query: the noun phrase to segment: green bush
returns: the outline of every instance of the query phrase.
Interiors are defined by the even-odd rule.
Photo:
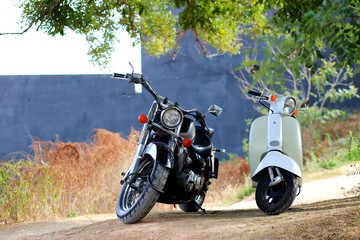
[[[244,172],[244,177],[245,181],[244,185],[238,190],[237,195],[237,199],[241,200],[242,199],[250,195],[256,191],[256,189],[252,187],[252,183],[249,175],[246,175]]]
[[[350,131],[346,142],[346,146],[347,150],[345,155],[344,160],[348,162],[353,161],[360,161],[360,142],[358,137],[351,131]]]
[[[60,196],[62,192],[62,182],[54,181],[53,174],[45,165],[34,164],[31,160],[22,159],[18,161],[0,162],[0,189],[1,193],[0,198],[0,221],[5,223],[14,222],[18,222],[28,220],[35,220],[44,216],[53,216],[58,213],[60,206]]]

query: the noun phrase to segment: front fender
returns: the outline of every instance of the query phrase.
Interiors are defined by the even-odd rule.
[[[278,151],[271,151],[266,154],[266,155],[259,164],[256,169],[252,175],[253,185],[259,181],[262,175],[262,170],[266,169],[268,167],[272,166],[281,168],[294,174],[300,180],[299,183],[300,187],[302,182],[302,180],[301,182],[302,176],[301,170],[300,168],[296,161],[289,157]]]
[[[172,152],[170,148],[167,144],[160,142],[153,142],[149,144],[148,144],[145,149],[143,155],[147,155],[151,156],[154,160],[158,162],[167,168],[172,169],[174,168],[174,157]]]

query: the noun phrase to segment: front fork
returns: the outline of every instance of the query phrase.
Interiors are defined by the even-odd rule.
[[[145,123],[142,129],[137,148],[134,159],[130,167],[127,172],[123,175],[125,179],[129,174],[135,173],[136,170],[139,164],[141,157],[141,155],[144,150],[150,134],[149,123],[147,123],[149,122]],[[147,116],[150,120],[154,119],[155,114],[158,109],[158,105],[156,101],[154,101],[151,106]]]
[[[280,114],[270,114],[268,117],[268,151],[276,150],[278,151],[282,151],[282,115]],[[268,170],[270,178],[270,182],[269,187],[273,187],[283,181],[283,177],[278,167],[274,167],[277,174],[276,178],[274,175],[273,168],[269,165]]]
[[[271,180],[269,184],[269,187],[273,187],[278,184],[282,182],[283,181],[283,177],[278,167],[275,167],[275,168],[277,175],[275,178],[274,175],[273,168],[272,167],[268,167],[269,177],[270,175],[270,180]]]

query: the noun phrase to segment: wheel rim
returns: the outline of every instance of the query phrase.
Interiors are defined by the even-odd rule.
[[[267,204],[271,205],[279,203],[283,198],[288,188],[285,179],[284,181],[280,183],[275,186],[266,188],[264,194],[265,202],[266,200]],[[269,182],[270,184],[270,181]]]
[[[146,159],[140,163],[140,164],[137,170],[137,174],[136,174],[129,178],[129,180],[125,183],[123,187],[125,188],[119,203],[120,207],[123,211],[129,210],[137,202],[144,191],[145,188],[147,184],[153,169],[154,163],[151,159],[147,158]]]

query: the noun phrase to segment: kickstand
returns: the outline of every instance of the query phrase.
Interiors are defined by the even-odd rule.
[[[192,201],[194,203],[195,203],[204,214],[213,214],[216,212],[211,212],[211,213],[206,211],[206,210],[199,205],[193,198]]]

